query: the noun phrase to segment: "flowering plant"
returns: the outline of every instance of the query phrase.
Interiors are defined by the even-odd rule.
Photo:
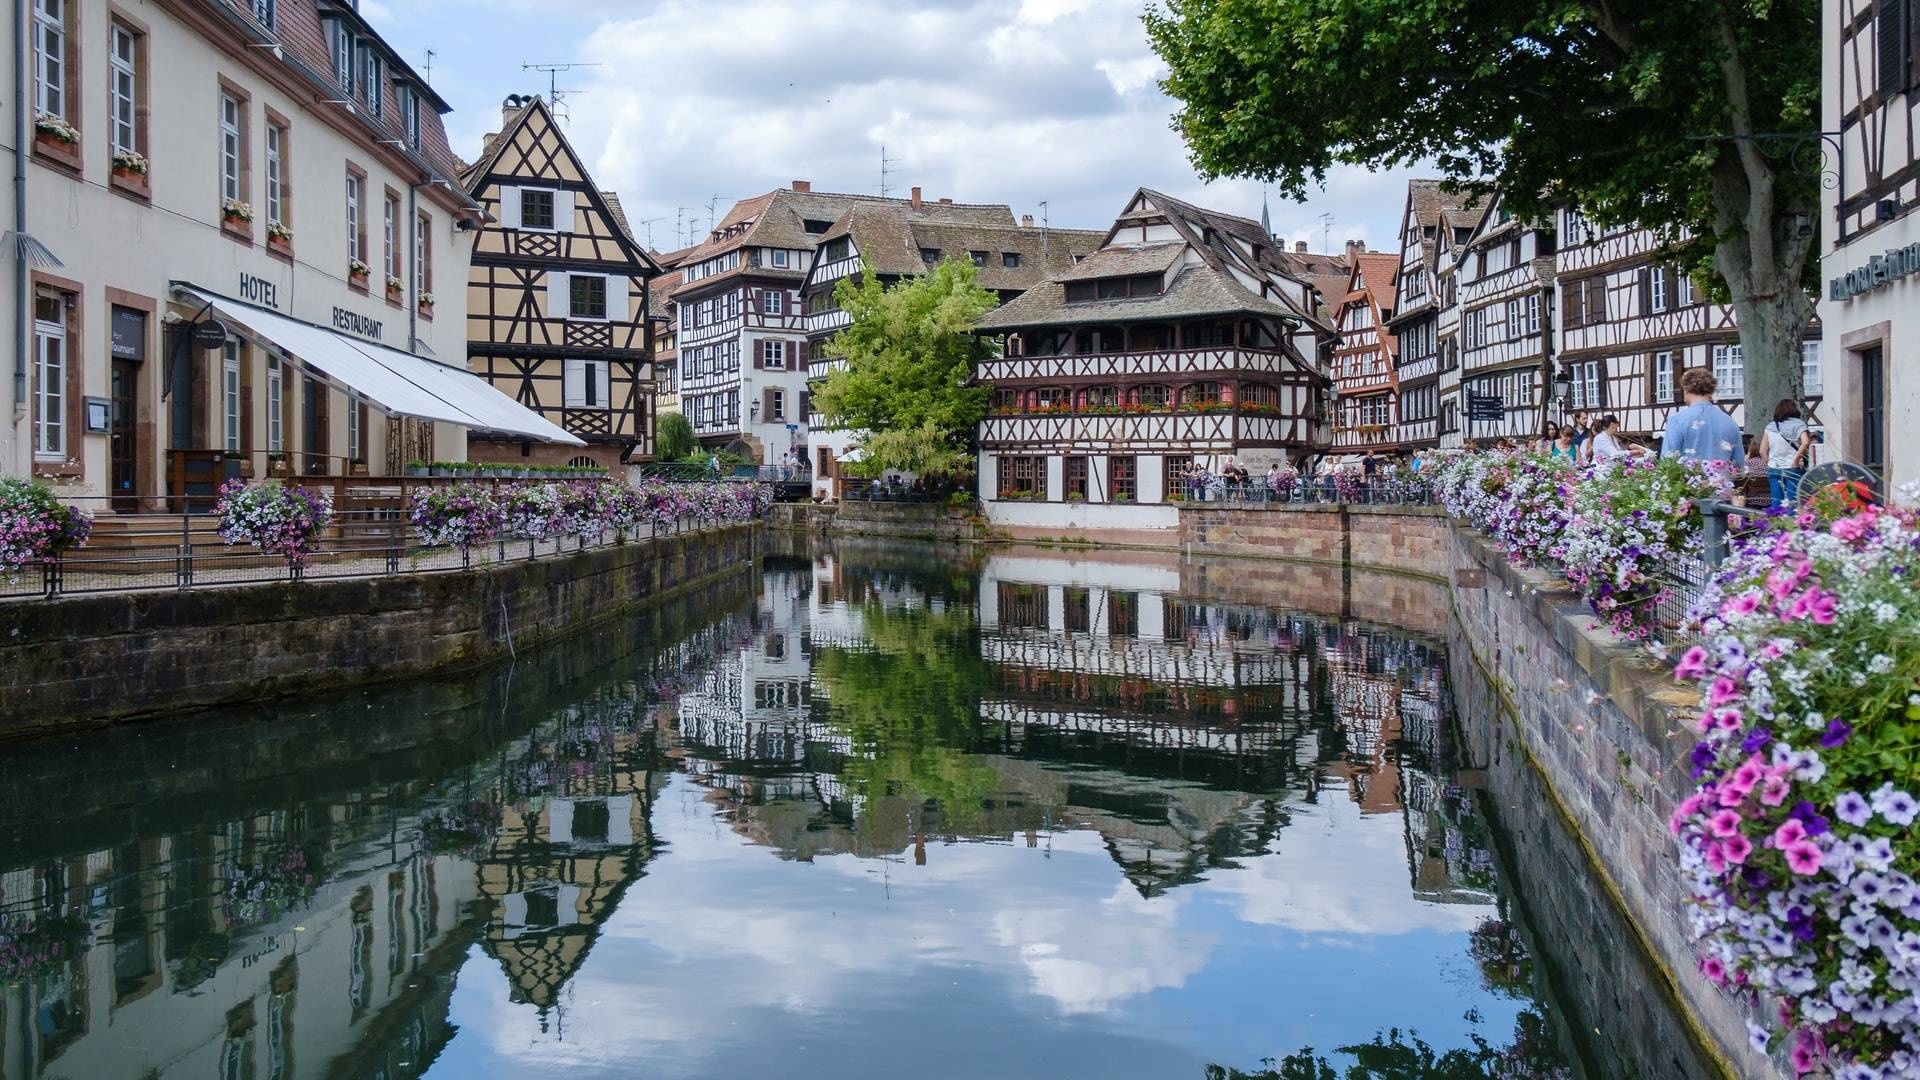
[[[38,918],[15,914],[0,918],[0,982],[23,982],[60,969],[88,950],[92,938],[91,929],[85,921],[72,915],[48,914]]]
[[[37,563],[50,564],[64,551],[82,545],[91,533],[92,519],[91,512],[59,502],[52,491],[44,485],[13,478],[0,478],[0,580],[13,581],[26,566]]]
[[[291,565],[299,565],[318,548],[318,538],[330,522],[334,511],[329,494],[272,479],[251,487],[244,479],[233,479],[222,486],[214,510],[219,519],[218,533],[228,547],[245,541],[268,553],[281,555]]]
[[[434,295],[430,292],[421,292],[417,299],[420,306],[430,308],[434,305],[435,301]]]
[[[502,508],[491,491],[469,483],[420,490],[415,493],[409,518],[423,546],[453,546],[466,553],[472,546],[488,541],[501,533],[503,525]]]
[[[1543,454],[1522,454],[1498,463],[1482,475],[1483,490],[1491,478],[1498,477],[1499,493],[1489,508],[1488,528],[1514,561],[1540,565],[1552,557],[1570,520],[1565,488],[1574,474],[1570,461]]]
[[[357,258],[349,258],[347,268],[349,275],[353,277],[364,277],[370,274],[370,265]]]
[[[558,536],[568,531],[562,524],[562,503],[559,485],[547,483],[512,485],[501,493],[498,502],[501,519],[500,534],[510,538],[540,540]]]
[[[385,279],[385,287],[388,292],[401,292],[404,288],[404,281],[398,275],[388,274]]]
[[[1300,473],[1290,466],[1282,466],[1279,470],[1269,473],[1267,477],[1268,486],[1276,498],[1283,500],[1291,499],[1300,485]]]
[[[564,485],[557,485],[559,510],[558,522],[561,533],[575,536],[583,541],[596,538],[608,530],[611,507],[607,483],[596,480],[576,480]]]
[[[1336,496],[1338,501],[1348,503],[1359,501],[1362,493],[1363,477],[1359,470],[1350,468],[1341,468],[1334,472],[1333,477]]]
[[[224,199],[221,212],[224,219],[243,223],[251,223],[254,217],[253,211],[248,203],[235,199]]]
[[[1660,573],[1681,556],[1699,556],[1703,549],[1697,500],[1726,497],[1731,492],[1731,476],[1723,463],[1671,458],[1625,458],[1595,465],[1582,482],[1569,485],[1569,517],[1553,552],[1568,579],[1586,595],[1596,614],[1629,639],[1645,639],[1655,628],[1657,602],[1667,594]]]
[[[78,143],[79,132],[72,124],[60,117],[43,112],[36,115],[34,124],[36,133],[47,136],[70,145]]]
[[[269,222],[266,228],[266,234],[271,239],[290,242],[293,238],[294,232],[290,227],[279,221],[275,220]]]
[[[1698,789],[1675,809],[1671,822],[1690,889],[1688,909],[1704,975],[1718,985],[1776,1006],[1777,1030],[1751,1025],[1753,1044],[1764,1052],[1783,1036],[1797,1073],[1823,1067],[1835,1076],[1906,1076],[1920,1068],[1920,845],[1913,840],[1920,783],[1920,649],[1920,592],[1913,587],[1920,537],[1912,512],[1867,508],[1820,529],[1814,514],[1778,519],[1739,546],[1693,609],[1705,641],[1683,654],[1675,674],[1702,685],[1704,698],[1691,765]]]
[[[142,175],[147,174],[149,167],[148,159],[137,151],[130,149],[122,149],[115,152],[112,157],[111,166],[114,170]]]

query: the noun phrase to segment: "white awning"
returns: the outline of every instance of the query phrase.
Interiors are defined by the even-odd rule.
[[[582,441],[504,394],[478,375],[400,351],[319,327],[178,281],[176,290],[195,301],[211,305],[220,316],[274,344],[342,386],[362,394],[389,414],[413,417],[569,445],[585,445]]]

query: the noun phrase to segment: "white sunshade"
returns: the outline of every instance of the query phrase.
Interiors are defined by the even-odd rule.
[[[343,385],[361,393],[390,413],[570,445],[585,445],[581,440],[505,395],[477,375],[404,352],[321,328],[183,283],[176,284],[182,293],[213,306],[221,315],[269,341]]]

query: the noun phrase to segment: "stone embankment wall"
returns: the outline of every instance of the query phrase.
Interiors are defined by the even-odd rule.
[[[988,523],[973,510],[954,508],[942,503],[920,503],[847,501],[835,504],[785,503],[773,506],[772,528],[823,535],[859,537],[865,536],[976,542],[994,538]]]
[[[1263,557],[1348,565],[1443,577],[1447,560],[1448,520],[1439,508],[1327,504],[1227,506],[1201,503],[1182,508],[1179,538],[1183,550],[1195,553]]]
[[[89,595],[0,605],[0,738],[18,738],[150,714],[170,713],[385,681],[494,661],[724,575],[751,572],[763,548],[764,528],[756,524],[728,526],[687,535],[596,549],[565,557],[509,563],[460,571],[157,592]]]
[[[1513,831],[1540,922],[1574,941],[1584,964],[1563,974],[1569,994],[1602,1015],[1622,1017],[1613,1034],[1661,1032],[1658,1076],[1783,1076],[1776,1065],[1747,1047],[1744,1009],[1697,974],[1682,903],[1685,891],[1667,821],[1673,807],[1690,789],[1691,718],[1698,695],[1673,681],[1668,667],[1599,626],[1583,600],[1548,573],[1515,567],[1481,535],[1456,526],[1448,533],[1453,623],[1449,632],[1451,679],[1482,762],[1508,754],[1525,759],[1528,769],[1488,769],[1495,811]],[[1604,911],[1564,903],[1553,883],[1579,871],[1574,861],[1583,860],[1611,902]],[[1548,814],[1560,818],[1573,843],[1530,842],[1553,831],[1538,826]],[[1645,1046],[1634,1054],[1598,1045],[1600,1059],[1646,1058]]]

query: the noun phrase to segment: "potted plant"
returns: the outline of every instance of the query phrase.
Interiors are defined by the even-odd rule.
[[[368,282],[371,268],[364,262],[356,258],[349,258],[347,267],[349,286],[365,291],[368,287]]]
[[[79,133],[77,129],[63,118],[40,112],[35,118],[34,135],[36,147],[50,152],[61,160],[71,160],[76,156]]]
[[[369,475],[367,462],[364,457],[355,457],[350,460],[350,475],[358,477],[364,477]]]
[[[409,477],[427,477],[430,473],[429,462],[417,459],[407,461],[405,468],[405,475]]]
[[[422,292],[419,296],[417,300],[418,309],[421,314],[429,316],[431,315],[435,302],[434,295],[430,292]]]
[[[389,302],[397,305],[403,302],[405,282],[398,275],[388,274],[385,279],[385,292],[386,298]]]
[[[134,150],[124,149],[114,152],[111,161],[111,180],[115,186],[144,194],[147,190],[147,175],[149,163],[145,156]]]
[[[250,232],[254,214],[248,203],[235,199],[225,199],[222,205],[221,216],[223,227],[240,232]]]
[[[290,473],[288,455],[284,452],[269,452],[267,456],[267,472],[269,477],[285,477]]]
[[[282,254],[290,254],[294,231],[282,222],[275,220],[267,224],[266,231],[269,250]]]
[[[1085,494],[1075,492],[1069,493],[1066,497],[1066,501],[1070,503],[1084,503],[1087,498]]]

